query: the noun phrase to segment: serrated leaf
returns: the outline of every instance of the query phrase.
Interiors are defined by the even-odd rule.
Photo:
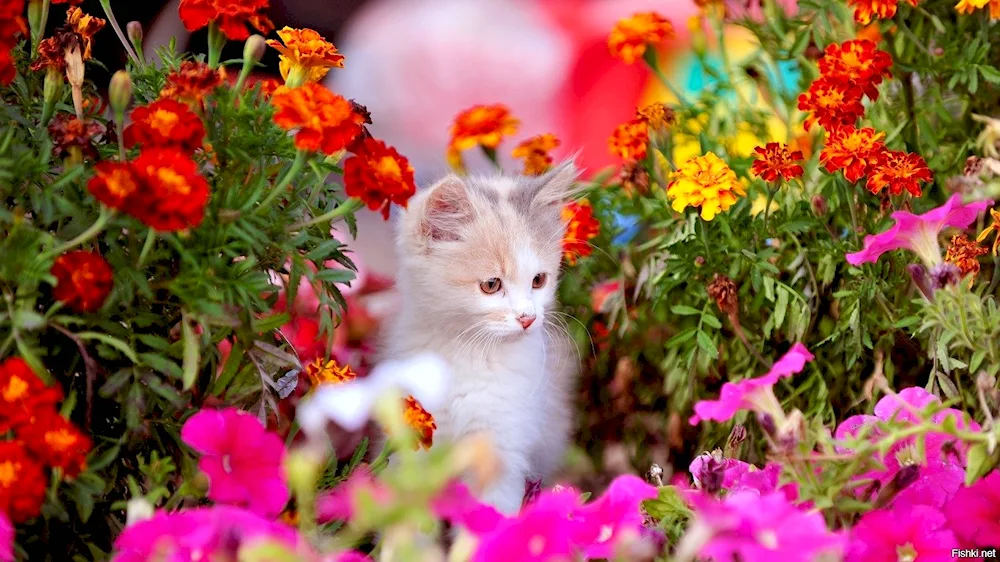
[[[702,321],[707,325],[715,329],[721,329],[722,325],[718,318],[711,313],[707,312],[702,315]]]
[[[711,339],[705,332],[699,330],[696,332],[697,336],[697,342],[700,348],[706,352],[712,358],[716,358],[718,355],[718,351]]]
[[[686,342],[695,337],[695,335],[698,330],[695,328],[688,328],[669,339],[665,344],[667,348],[671,348],[676,347]]]

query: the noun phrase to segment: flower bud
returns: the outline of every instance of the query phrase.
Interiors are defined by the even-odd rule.
[[[131,21],[126,26],[128,38],[137,47],[141,47],[143,42],[144,34],[141,23],[137,21]]]
[[[249,37],[245,42],[243,54],[244,64],[254,65],[262,59],[266,51],[267,45],[266,40],[261,35],[255,34]]]
[[[962,275],[958,267],[953,264],[945,262],[934,266],[931,270],[929,274],[934,289],[941,289],[951,285],[957,284],[961,279]]]
[[[727,440],[724,451],[724,455],[729,458],[737,458],[740,445],[747,439],[747,433],[745,427],[740,424],[736,424],[733,428]]]
[[[930,284],[926,268],[920,264],[909,264],[907,268],[914,283],[925,297],[930,301],[933,301],[933,291]]]
[[[133,91],[133,85],[129,73],[124,70],[119,70],[112,77],[109,88],[109,101],[112,108],[116,115],[124,114],[125,111],[132,99]]]
[[[42,37],[44,30],[42,26],[46,23],[42,21],[45,4],[47,4],[48,0],[30,0],[27,9],[28,22],[32,37]]]
[[[43,106],[42,125],[46,125],[53,114],[56,104],[62,99],[65,81],[62,74],[59,69],[53,66],[48,66],[44,80],[43,95],[44,102]]]
[[[697,458],[691,465],[691,473],[698,488],[710,495],[715,495],[721,490],[724,482],[726,463],[721,451],[717,449],[711,453],[704,453]]]
[[[818,217],[822,217],[826,215],[829,209],[826,199],[821,195],[818,194],[812,197],[811,204],[814,212]]]

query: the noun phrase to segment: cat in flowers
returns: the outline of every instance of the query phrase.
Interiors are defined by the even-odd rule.
[[[399,313],[389,321],[381,351],[384,358],[401,359],[426,351],[441,355],[450,370],[451,385],[445,405],[432,413],[437,423],[436,441],[452,441],[474,432],[488,433],[502,462],[501,474],[482,494],[482,500],[508,515],[519,511],[528,481],[549,478],[558,467],[566,451],[572,423],[571,394],[578,367],[578,355],[555,321],[556,297],[566,226],[560,211],[572,195],[578,171],[570,161],[539,177],[506,176],[461,177],[450,175],[412,198],[402,218],[397,240],[400,268],[397,284],[401,302]]]

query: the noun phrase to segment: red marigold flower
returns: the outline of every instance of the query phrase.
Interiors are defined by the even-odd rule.
[[[853,126],[864,113],[864,107],[861,102],[864,92],[856,85],[822,77],[812,83],[807,91],[798,97],[798,108],[803,111],[811,112],[804,121],[804,130],[809,130],[813,124],[817,123],[828,130],[834,129],[842,126]]]
[[[67,3],[71,5],[78,5],[82,4],[83,0],[51,0],[52,5],[53,4],[65,4]]]
[[[25,6],[24,0],[11,0],[0,3],[0,85],[8,85],[13,81],[16,75],[16,71],[11,53],[17,46],[16,37],[20,34],[27,34],[28,30],[23,17]]]
[[[275,78],[265,78],[257,81],[256,84],[260,84],[260,97],[264,99],[270,99],[276,90],[284,84],[281,81]]]
[[[17,428],[16,433],[18,439],[24,443],[28,451],[45,466],[62,469],[66,476],[72,478],[80,474],[86,466],[86,456],[92,447],[92,441],[73,424],[61,416],[54,410],[47,410],[39,413],[34,422]]]
[[[146,106],[138,107],[131,112],[132,123],[123,132],[124,143],[130,148],[139,143],[145,148],[152,147],[173,148],[190,154],[203,146],[205,134],[204,126],[198,115],[187,105],[171,99],[160,99]]]
[[[885,150],[880,153],[877,161],[871,167],[868,173],[868,178],[866,186],[873,194],[877,194],[888,185],[890,195],[900,195],[904,189],[915,197],[920,197],[922,193],[920,183],[933,181],[933,174],[927,166],[925,161],[920,155],[906,152]]]
[[[971,240],[964,234],[960,234],[952,237],[951,242],[946,251],[945,261],[954,265],[959,269],[963,277],[969,275],[969,286],[972,286],[980,270],[981,266],[978,258],[990,252],[989,248],[983,247],[976,241]]]
[[[592,253],[592,248],[589,241],[597,236],[600,230],[600,223],[593,215],[592,208],[589,202],[585,200],[577,202],[570,202],[562,209],[562,220],[568,224],[563,240],[563,246],[564,256],[569,264],[575,264],[578,257],[586,257]]]
[[[496,149],[505,137],[515,134],[521,122],[511,115],[510,111],[506,106],[499,104],[493,105],[478,105],[465,110],[457,115],[450,129],[451,139],[449,147],[452,151],[459,152],[473,148],[478,145],[490,149]]]
[[[848,5],[855,7],[854,17],[857,22],[863,25],[869,24],[874,17],[878,19],[889,19],[896,15],[898,0],[848,0]],[[917,5],[917,0],[907,0],[913,6]]]
[[[634,119],[628,122],[618,126],[612,134],[608,142],[611,152],[627,162],[636,162],[646,158],[649,141],[649,131],[647,123],[640,119]]]
[[[803,167],[794,163],[803,160],[802,151],[790,151],[788,146],[777,142],[772,142],[763,147],[756,147],[754,150],[758,155],[752,165],[751,172],[758,177],[768,182],[776,182],[779,176],[787,181],[802,176],[804,172]]]
[[[847,126],[831,132],[825,146],[820,155],[820,161],[824,164],[827,171],[832,173],[838,170],[843,170],[846,179],[852,183],[856,182],[866,175],[872,166],[876,164],[881,154],[885,149],[883,141],[885,137],[885,132],[878,132],[871,128],[864,128],[858,129],[852,126]]]
[[[211,69],[207,64],[194,61],[184,61],[178,69],[167,76],[165,84],[160,93],[160,99],[172,99],[192,105],[200,105],[204,97],[210,94],[224,82],[225,72],[221,67],[217,70]]]
[[[525,162],[524,174],[534,176],[541,175],[549,168],[553,161],[553,157],[549,153],[560,145],[559,139],[551,133],[547,133],[529,138],[517,145],[511,153],[514,158],[523,158]]]
[[[0,363],[0,420],[5,420],[0,431],[5,431],[18,420],[36,411],[52,407],[63,399],[62,389],[58,385],[50,387],[46,386],[27,363],[22,358],[14,357]]]
[[[208,26],[210,22],[215,21],[222,32],[231,40],[239,41],[246,40],[250,35],[247,26],[251,26],[265,35],[274,29],[273,23],[263,14],[269,6],[269,0],[180,0],[179,14],[185,26],[188,31],[195,31]]]
[[[56,155],[62,157],[76,151],[89,158],[96,159],[98,155],[95,145],[95,137],[101,136],[106,133],[106,127],[97,121],[81,121],[74,115],[66,113],[59,113],[49,124],[48,131],[53,143],[53,150]]]
[[[100,309],[113,287],[113,269],[99,253],[81,250],[66,253],[56,258],[50,273],[56,278],[57,283],[53,290],[53,297],[75,311],[92,313]]]
[[[45,495],[47,482],[41,466],[30,458],[22,444],[15,441],[0,441],[0,512],[5,512],[13,524],[23,523],[39,515]]]
[[[359,144],[355,149],[355,154],[345,162],[343,175],[346,195],[363,200],[370,210],[381,210],[383,217],[388,220],[391,202],[405,207],[409,199],[416,191],[413,169],[406,158],[402,156],[392,147],[379,140],[369,137]]]
[[[144,151],[131,164],[143,187],[127,201],[125,210],[150,227],[161,232],[177,231],[195,227],[201,223],[210,194],[207,182],[199,173],[197,164],[185,153],[172,149],[153,148]]]
[[[888,53],[877,49],[876,44],[866,39],[848,40],[841,44],[832,44],[827,47],[824,55],[819,61],[819,69],[823,76],[836,82],[857,85],[871,100],[877,100],[879,95],[878,86],[884,78],[892,78],[890,70],[893,61]]]
[[[672,23],[659,14],[654,12],[636,13],[636,14],[618,21],[612,29],[608,38],[608,46],[611,54],[629,64],[642,57],[649,45],[656,46],[676,36]]]
[[[321,151],[326,154],[331,155],[346,148],[361,132],[362,117],[353,111],[351,103],[341,96],[316,83],[307,83],[297,88],[279,87],[271,97],[271,103],[276,109],[273,119],[278,126],[290,131],[297,130],[294,141],[297,148],[308,151]]]
[[[418,439],[413,448],[417,450],[421,448],[430,449],[433,443],[433,433],[437,428],[436,423],[432,415],[412,396],[409,396],[404,399],[404,421],[417,433]]]
[[[95,165],[95,175],[89,182],[87,188],[93,196],[107,207],[118,210],[123,210],[126,200],[139,190],[139,181],[131,164],[127,162],[117,162],[103,161]]]

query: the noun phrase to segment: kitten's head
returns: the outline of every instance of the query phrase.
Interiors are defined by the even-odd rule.
[[[427,325],[464,332],[471,338],[481,333],[492,339],[512,339],[542,329],[546,314],[553,310],[562,254],[562,241],[566,226],[561,214],[562,207],[572,196],[578,172],[571,160],[541,177],[502,176],[462,178],[450,175],[412,199],[403,217],[397,244],[402,263],[400,285],[416,312]]]

